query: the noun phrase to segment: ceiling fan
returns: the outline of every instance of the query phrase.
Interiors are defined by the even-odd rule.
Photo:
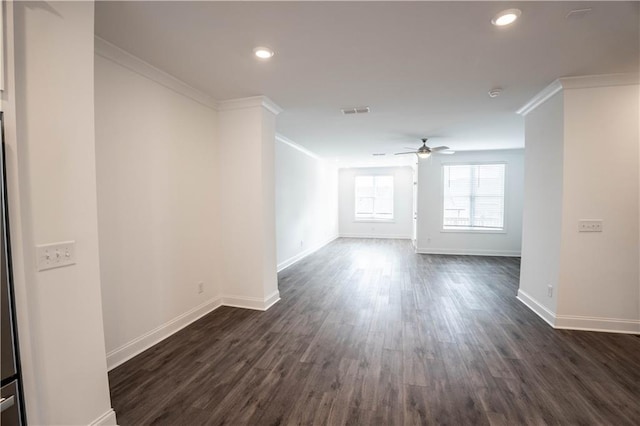
[[[423,138],[420,140],[424,143],[420,148],[415,151],[396,153],[394,155],[412,154],[416,154],[419,158],[424,159],[428,158],[432,153],[447,154],[454,154],[455,152],[451,150],[446,146],[442,146],[431,148],[426,146],[427,138]],[[406,149],[411,149],[410,147]]]

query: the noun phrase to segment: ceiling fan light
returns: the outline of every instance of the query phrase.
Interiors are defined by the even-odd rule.
[[[417,152],[417,156],[421,159],[425,159],[429,158],[429,157],[431,153],[429,152]]]

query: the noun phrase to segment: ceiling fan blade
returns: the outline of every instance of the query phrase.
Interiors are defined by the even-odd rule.
[[[415,148],[411,147],[402,147],[405,149],[415,150]]]
[[[455,151],[453,150],[448,149],[446,150],[442,150],[434,152],[439,155],[450,155],[455,154]]]
[[[449,147],[445,146],[438,146],[440,147],[431,148],[429,149],[433,152],[448,150],[449,150]]]
[[[393,155],[397,155],[412,154],[418,154],[414,151],[410,152],[406,152],[396,153]]]

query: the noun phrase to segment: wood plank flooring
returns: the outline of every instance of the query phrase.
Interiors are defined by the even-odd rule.
[[[516,299],[520,260],[512,258],[426,255],[415,255],[408,240],[340,239],[278,274],[282,300],[265,312],[222,307],[109,373],[112,402],[120,425],[345,425],[494,424],[498,425],[537,424],[640,425],[640,338],[630,335],[554,330]]]

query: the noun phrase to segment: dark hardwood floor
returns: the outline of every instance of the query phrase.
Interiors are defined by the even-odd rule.
[[[235,425],[320,424],[326,425],[527,424],[640,425],[640,338],[630,335],[554,330],[516,299],[519,270],[519,259],[494,257],[415,255],[408,240],[340,239],[278,274],[282,300],[265,312],[222,307],[109,373],[112,401],[120,425],[188,425],[221,424]]]

